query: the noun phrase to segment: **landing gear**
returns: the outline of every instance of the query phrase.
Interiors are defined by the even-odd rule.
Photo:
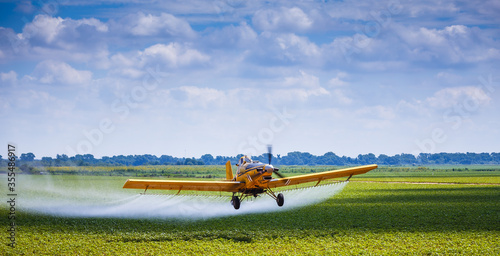
[[[239,197],[234,195],[232,197],[231,203],[236,210],[240,208],[240,202],[241,204]]]
[[[284,195],[281,193],[279,193],[276,199],[276,201],[279,207],[283,206],[284,202]]]
[[[284,204],[284,195],[281,193],[280,192],[277,196],[271,189],[267,189],[266,191],[265,189],[266,194],[267,194],[274,199],[275,199],[279,207],[283,206]]]
[[[241,192],[241,196],[239,197],[235,191],[232,196],[232,197],[230,202],[237,211],[240,207],[242,199],[243,200],[248,197],[255,196],[253,197],[258,197],[260,193],[265,193],[275,200],[276,201],[278,206],[281,207],[284,205],[284,194],[280,193],[276,195],[272,190],[268,188],[269,189],[251,190],[246,190]]]

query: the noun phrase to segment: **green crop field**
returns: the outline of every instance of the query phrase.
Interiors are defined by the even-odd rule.
[[[20,176],[18,181],[19,193],[16,211],[16,247],[8,247],[8,208],[4,202],[1,207],[2,241],[0,250],[3,255],[220,255],[434,255],[500,255],[500,186],[498,170],[479,170],[471,168],[461,170],[433,167],[426,169],[413,169],[381,170],[354,177],[340,193],[322,202],[285,211],[273,211],[202,219],[158,218],[78,217],[58,216],[22,210],[29,197],[47,194],[47,198],[59,196],[52,191],[66,191],[61,197],[74,197],[79,198],[83,195],[110,197],[135,195],[143,191],[120,189],[127,177],[111,176],[44,175]],[[283,173],[291,175],[318,171],[330,167],[290,167],[289,171]],[[0,175],[4,182],[0,183],[1,190],[6,191],[6,175]],[[387,181],[396,182],[428,182],[419,184],[383,183]],[[472,185],[464,183],[491,183],[488,185]],[[189,175],[197,176],[196,169],[191,169]],[[463,183],[459,184],[427,184],[431,183]],[[252,205],[242,205],[242,209]],[[205,173],[199,175],[212,175]]]

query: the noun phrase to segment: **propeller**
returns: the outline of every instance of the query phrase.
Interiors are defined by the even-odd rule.
[[[280,169],[275,168],[273,171],[277,176],[281,178],[285,178],[286,177],[277,171]]]
[[[268,151],[268,164],[271,165],[272,155],[272,145],[268,145],[267,147]]]
[[[268,145],[267,147],[268,151],[268,164],[271,165],[272,155],[272,145]],[[273,168],[273,173],[275,173],[278,177],[283,178],[284,178],[286,177],[277,171],[280,169],[276,168]]]

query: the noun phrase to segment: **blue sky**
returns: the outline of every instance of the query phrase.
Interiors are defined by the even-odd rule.
[[[354,156],[367,153],[381,154],[455,152],[498,152],[500,137],[500,94],[498,71],[500,60],[500,4],[497,0],[474,3],[453,1],[261,1],[222,0],[218,1],[108,1],[34,1],[0,2],[0,93],[1,143],[16,143],[20,152],[33,152],[37,157],[58,155],[93,154],[98,157],[125,154],[147,154],[198,157],[207,152],[214,155],[259,154],[265,152],[265,145],[273,144],[276,153],[305,151],[318,155],[331,151],[339,155]]]

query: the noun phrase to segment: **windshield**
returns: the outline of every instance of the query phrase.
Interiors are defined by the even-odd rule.
[[[240,166],[246,163],[251,163],[252,161],[248,156],[244,156],[242,157],[241,157],[238,163],[238,166]]]

